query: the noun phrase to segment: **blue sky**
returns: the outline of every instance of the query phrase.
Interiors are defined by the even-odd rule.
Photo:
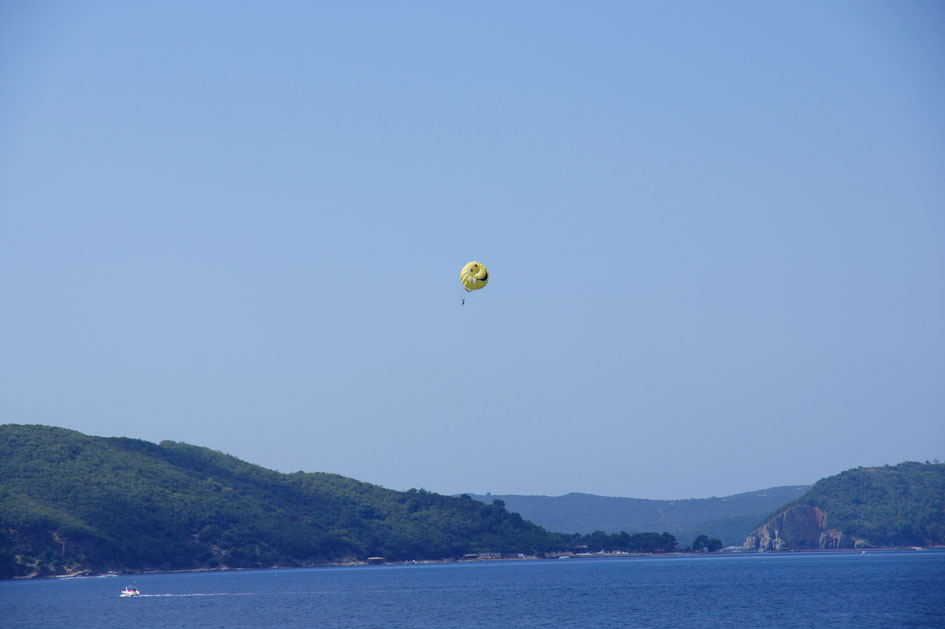
[[[560,495],[572,491],[649,498],[703,497],[816,480],[852,467],[945,457],[945,6],[938,2],[513,2],[509,3],[121,2],[0,3],[0,421],[57,425],[97,435],[177,440],[207,446],[274,469],[334,472],[397,489]],[[461,306],[460,267],[474,258],[489,266],[491,283]]]

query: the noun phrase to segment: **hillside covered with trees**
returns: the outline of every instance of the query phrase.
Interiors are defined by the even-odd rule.
[[[89,572],[299,566],[363,560],[378,556],[390,561],[457,558],[470,553],[541,555],[554,552],[612,550],[663,552],[675,548],[675,538],[665,533],[566,535],[550,532],[506,510],[501,500],[488,505],[467,496],[451,497],[415,489],[399,492],[329,473],[278,473],[209,449],[171,441],[156,444],[136,439],[94,437],[61,428],[9,424],[0,426],[0,578]]]
[[[855,468],[818,481],[797,503],[817,507],[826,514],[825,528],[838,530],[849,537],[864,540],[870,545],[879,547],[945,545],[945,463],[906,462],[893,466]]]

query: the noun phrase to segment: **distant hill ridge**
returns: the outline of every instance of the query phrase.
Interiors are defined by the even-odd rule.
[[[658,500],[601,496],[583,493],[572,493],[558,497],[525,495],[469,495],[488,504],[497,499],[503,501],[508,509],[549,530],[586,534],[599,530],[609,533],[624,531],[666,531],[674,535],[684,547],[700,534],[720,538],[725,545],[741,545],[750,531],[763,519],[783,505],[797,499],[809,489],[811,485],[792,485],[772,488],[717,498],[670,500]]]

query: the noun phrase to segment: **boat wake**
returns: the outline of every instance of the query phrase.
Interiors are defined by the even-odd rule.
[[[141,594],[136,596],[136,598],[156,598],[179,597],[206,597],[229,596],[241,596],[258,595],[258,592],[220,592],[218,593],[178,593],[156,594]]]

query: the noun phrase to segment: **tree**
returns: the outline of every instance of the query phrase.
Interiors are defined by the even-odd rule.
[[[694,552],[718,552],[722,547],[722,543],[720,539],[716,538],[710,538],[704,534],[700,534],[693,542],[691,550]]]

